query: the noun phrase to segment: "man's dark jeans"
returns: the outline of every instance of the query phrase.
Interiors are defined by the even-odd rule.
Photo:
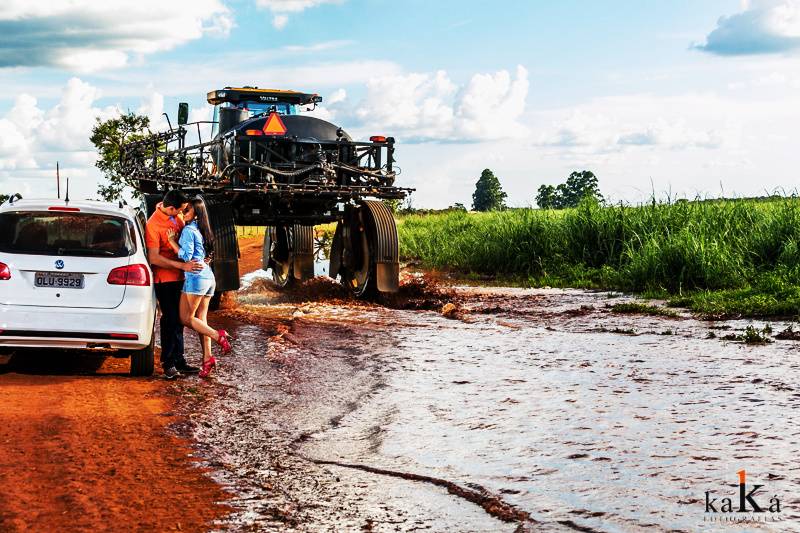
[[[155,283],[155,294],[161,311],[160,328],[161,350],[161,363],[163,370],[174,366],[179,367],[186,364],[184,356],[184,340],[183,333],[184,327],[180,319],[180,298],[183,285],[182,281]]]

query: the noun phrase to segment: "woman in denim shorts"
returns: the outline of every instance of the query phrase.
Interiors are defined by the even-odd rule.
[[[203,352],[203,363],[200,377],[208,377],[217,363],[211,352],[211,339],[220,345],[224,354],[231,350],[229,334],[224,330],[215,330],[207,324],[207,315],[210,301],[214,293],[216,284],[213,271],[205,261],[213,251],[214,237],[210,225],[206,207],[202,199],[196,197],[187,206],[183,214],[185,226],[179,236],[174,232],[169,232],[169,242],[183,262],[196,261],[202,262],[206,265],[202,270],[195,272],[186,272],[180,304],[180,313],[183,324],[198,332]]]

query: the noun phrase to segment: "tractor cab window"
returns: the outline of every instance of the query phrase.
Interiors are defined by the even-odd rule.
[[[212,132],[212,138],[215,137],[219,130],[219,111],[220,107],[228,108],[233,107],[239,108],[247,111],[251,118],[257,115],[268,114],[274,111],[282,115],[293,115],[297,114],[297,105],[281,102],[264,102],[246,101],[235,104],[227,102],[214,106]]]
[[[251,117],[258,115],[270,113],[274,111],[282,115],[289,115],[296,114],[295,106],[291,104],[278,102],[242,102],[237,105],[240,109],[246,109]]]

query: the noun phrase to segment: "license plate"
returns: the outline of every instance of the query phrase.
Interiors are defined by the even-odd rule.
[[[72,289],[84,289],[84,275],[76,273],[44,272],[37,272],[35,275],[35,286],[43,288]]]

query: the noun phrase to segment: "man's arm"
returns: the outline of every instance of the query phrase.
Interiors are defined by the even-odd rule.
[[[148,248],[148,259],[151,265],[178,270],[187,271],[199,271],[204,268],[204,264],[198,261],[182,262],[169,259],[160,254],[159,248]]]
[[[202,270],[204,264],[197,262],[189,262],[185,263],[169,259],[160,254],[160,241],[158,231],[148,222],[145,233],[145,238],[148,256],[148,259],[151,265],[175,270],[190,271],[197,271]]]

